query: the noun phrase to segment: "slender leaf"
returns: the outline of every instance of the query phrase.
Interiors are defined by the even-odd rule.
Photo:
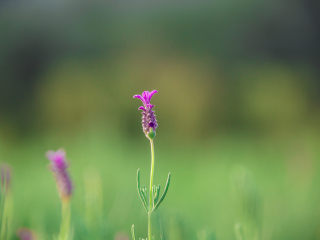
[[[170,183],[171,173],[169,173],[168,176],[164,191],[161,197],[156,205],[153,209],[152,211],[155,211],[159,206],[165,197],[168,190],[169,185]]]
[[[140,169],[138,169],[137,174],[137,185],[138,193],[145,209],[148,212],[147,204],[141,189],[140,186]]]
[[[136,240],[135,235],[135,231],[134,226],[133,224],[131,228],[132,240]]]

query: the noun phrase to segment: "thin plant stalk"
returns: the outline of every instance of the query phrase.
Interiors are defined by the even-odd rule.
[[[3,240],[9,239],[10,238],[11,230],[11,222],[13,207],[13,202],[12,197],[10,192],[7,192],[4,198],[3,208],[2,217],[1,235],[0,239]]]
[[[8,235],[8,196],[5,196],[4,199],[3,213],[2,218],[1,235],[1,240],[6,240],[6,236]]]
[[[151,216],[153,208],[153,193],[152,188],[153,184],[154,168],[154,146],[153,139],[150,139],[151,151],[151,164],[150,181],[149,198],[149,204],[148,221],[148,239],[151,240],[152,233],[151,232]]]
[[[7,165],[3,164],[2,163],[1,170],[1,200],[1,217],[2,215],[1,231],[0,240],[5,240],[10,239],[11,229],[11,224],[13,212],[13,198],[11,193],[10,184],[10,175],[11,177],[10,169]]]
[[[69,240],[70,238],[70,201],[68,200],[66,201],[62,201],[62,208],[61,217],[62,217],[61,221],[59,237],[59,240]]]
[[[5,239],[6,227],[6,209],[5,211],[6,201],[5,194],[2,194],[1,199],[1,212],[2,220],[1,229],[1,233],[0,240],[4,240]]]

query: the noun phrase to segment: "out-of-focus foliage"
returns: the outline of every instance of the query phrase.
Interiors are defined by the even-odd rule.
[[[40,239],[50,239],[59,230],[60,212],[59,200],[52,177],[46,168],[45,152],[49,149],[65,148],[70,158],[70,170],[75,186],[75,194],[72,199],[71,215],[75,239],[128,239],[131,223],[135,223],[137,236],[145,236],[147,219],[136,195],[135,174],[139,167],[143,173],[149,170],[149,148],[141,130],[139,105],[131,96],[156,89],[160,92],[153,99],[159,125],[155,142],[156,165],[155,182],[161,182],[168,172],[173,172],[169,193],[155,217],[155,236],[162,221],[164,240],[191,240],[236,239],[236,234],[247,239],[304,240],[319,239],[320,213],[319,203],[320,111],[319,96],[320,28],[319,5],[313,0],[273,1],[234,0],[214,1],[108,1],[0,1],[0,161],[8,162],[13,169],[12,196],[14,200],[13,231],[21,227],[32,228]],[[141,180],[147,183],[148,176],[144,175]]]
[[[156,163],[155,180],[164,186],[166,174],[170,170],[172,174],[172,180],[168,195],[154,216],[154,234],[159,237],[160,218],[163,224],[164,239],[233,239],[235,225],[239,222],[248,236],[258,229],[259,239],[317,239],[320,220],[318,203],[320,198],[319,187],[319,141],[314,134],[298,136],[280,143],[272,138],[262,140],[236,135],[219,137],[203,143],[189,143],[177,144],[173,141],[163,140],[159,130],[156,140]],[[71,176],[76,188],[71,203],[72,223],[75,239],[111,239],[118,233],[125,233],[130,237],[130,227],[134,221],[137,236],[145,236],[147,219],[139,198],[136,194],[136,169],[140,167],[142,172],[148,172],[150,159],[147,142],[143,133],[134,142],[110,133],[103,138],[101,132],[92,132],[64,138],[53,136],[13,145],[1,144],[1,159],[5,159],[11,163],[14,173],[12,183],[12,194],[15,202],[12,229],[17,229],[22,226],[33,229],[47,240],[59,230],[61,206],[53,177],[46,167],[47,161],[43,154],[49,147],[64,146],[68,154]],[[88,182],[87,175],[97,171],[101,174],[101,190],[98,178]],[[150,176],[143,174],[140,181],[147,182]],[[92,184],[89,191],[87,184]]]
[[[39,133],[50,130],[68,129],[76,131],[94,124],[116,127],[128,135],[133,135],[131,119],[134,113],[132,106],[127,104],[128,96],[139,93],[146,89],[159,89],[163,95],[161,108],[157,110],[161,115],[159,120],[166,124],[168,131],[181,135],[187,128],[189,136],[194,137],[232,129],[259,130],[273,128],[291,130],[318,114],[319,90],[318,78],[319,48],[320,37],[316,33],[319,26],[312,1],[293,1],[291,5],[281,1],[220,1],[212,2],[203,0],[198,3],[188,2],[179,7],[174,2],[132,3],[128,1],[121,4],[109,1],[40,2],[36,1],[8,3],[4,1],[0,6],[1,37],[0,42],[0,82],[1,131],[9,135]]]

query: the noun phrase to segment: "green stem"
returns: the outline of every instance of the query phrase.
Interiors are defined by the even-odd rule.
[[[151,235],[152,237],[151,230],[151,216],[153,205],[153,193],[152,189],[153,185],[154,165],[154,144],[152,139],[150,139],[151,151],[151,165],[150,180],[149,197],[149,204],[148,221],[148,240],[152,240]]]
[[[11,226],[13,207],[13,199],[10,191],[6,191],[4,196],[2,199],[3,202],[1,203],[2,207],[2,219],[1,234],[0,238],[1,240],[5,240],[10,238],[11,230]]]
[[[7,232],[7,203],[8,205],[7,201],[7,197],[6,195],[3,199],[3,207],[2,218],[1,235],[0,239],[3,240],[5,240]]]
[[[149,212],[148,215],[148,240],[151,239],[151,212]]]
[[[66,201],[62,201],[62,213],[61,211],[62,216],[60,228],[59,240],[69,240],[70,236],[70,201],[68,200],[64,200]]]

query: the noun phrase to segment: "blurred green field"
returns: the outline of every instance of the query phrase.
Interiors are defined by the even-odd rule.
[[[233,173],[237,174],[238,169],[245,169],[251,174],[257,197],[260,239],[319,239],[319,201],[320,197],[319,184],[319,138],[312,133],[293,137],[284,144],[271,138],[262,140],[238,135],[221,136],[202,142],[181,141],[177,142],[161,136],[161,131],[155,139],[155,182],[164,186],[167,173],[172,173],[171,185],[167,196],[155,217],[155,224],[160,217],[163,223],[166,239],[200,239],[202,231],[214,232],[216,239],[235,239],[234,229],[235,223],[241,221],[241,206],[237,205],[233,190]],[[146,236],[147,218],[136,191],[136,170],[141,167],[141,182],[148,185],[150,161],[149,143],[142,133],[137,140],[130,140],[111,132],[104,134],[99,131],[92,131],[85,134],[79,134],[71,137],[51,136],[31,139],[12,145],[2,142],[1,147],[1,160],[9,163],[13,170],[14,219],[13,224],[15,230],[19,227],[30,227],[45,239],[50,239],[53,234],[59,232],[60,212],[60,203],[53,176],[47,168],[48,161],[43,154],[49,149],[65,148],[70,164],[70,172],[75,185],[75,190],[72,200],[72,222],[74,226],[75,239],[113,239],[117,232],[129,234],[131,225],[135,223],[137,236],[142,237]],[[101,176],[103,199],[102,221],[98,223],[96,235],[91,236],[87,229],[85,205],[87,200],[84,188],[84,177],[87,171],[98,171]],[[155,230],[160,227],[155,225]]]
[[[153,1],[60,1],[0,1],[0,162],[9,164],[12,168],[12,190],[14,201],[12,239],[18,239],[14,232],[22,226],[35,230],[41,240],[52,239],[60,231],[61,205],[53,175],[48,169],[49,162],[45,157],[45,151],[65,148],[70,164],[70,173],[76,188],[72,197],[72,221],[75,240],[129,240],[131,224],[135,224],[137,237],[147,237],[147,216],[139,199],[136,187],[136,172],[140,167],[142,184],[148,185],[150,166],[150,145],[141,130],[140,102],[131,96],[156,89],[160,92],[152,99],[159,124],[155,141],[155,183],[164,186],[169,171],[173,174],[166,198],[154,216],[154,232],[157,240],[161,218],[164,228],[164,240],[320,240],[320,149],[320,33],[319,7],[313,0],[271,1],[234,0],[212,1]],[[237,238],[236,232],[248,235],[245,239]]]

